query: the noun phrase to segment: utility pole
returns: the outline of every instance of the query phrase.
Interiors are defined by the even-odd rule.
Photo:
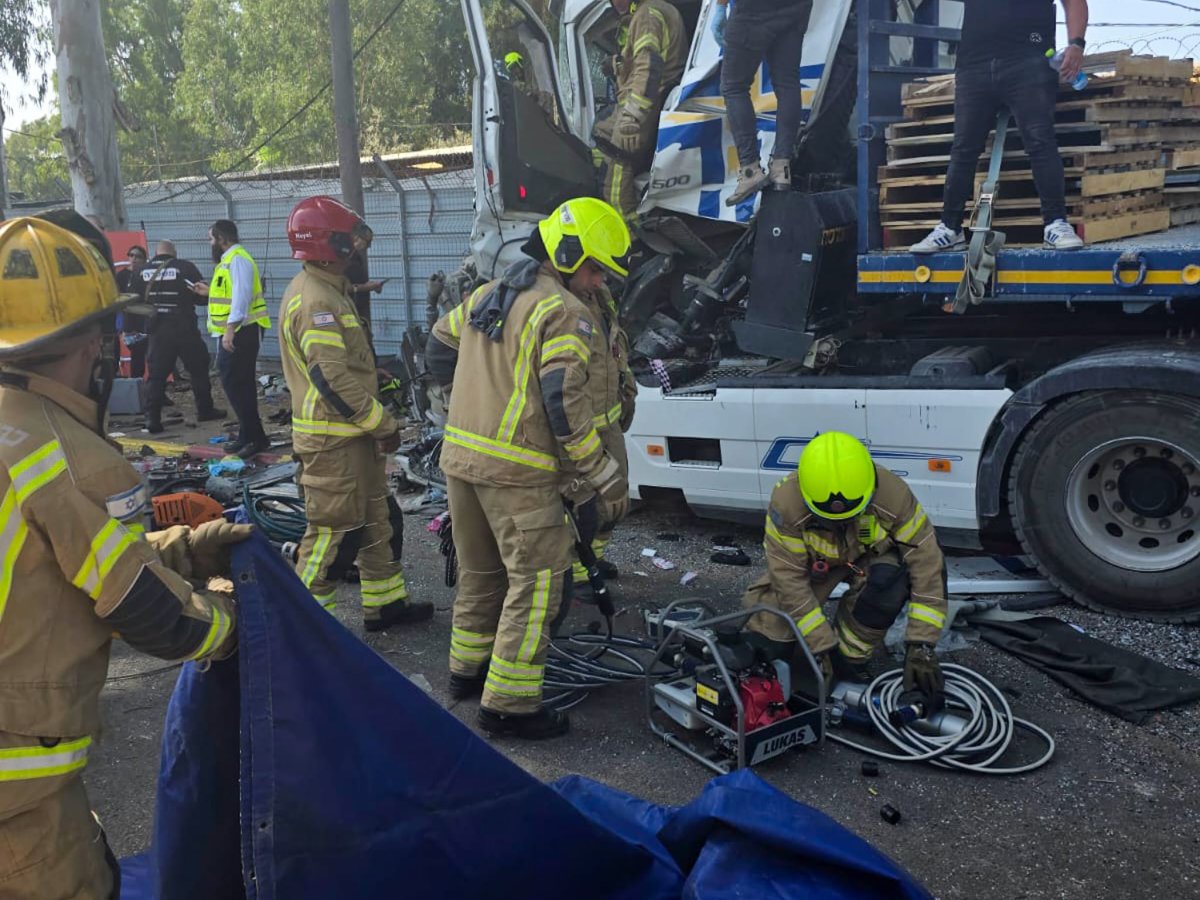
[[[122,191],[116,135],[115,95],[108,67],[102,32],[99,0],[49,0],[56,55],[56,66],[62,127],[58,133],[68,160],[74,206],[80,214],[94,216],[108,229],[122,229],[126,222]]]
[[[355,95],[349,0],[329,0],[330,32],[333,93],[333,113],[337,137],[340,177],[344,203],[361,215],[365,213],[360,162]]]

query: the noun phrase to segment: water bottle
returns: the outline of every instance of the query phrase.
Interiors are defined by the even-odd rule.
[[[1066,50],[1055,51],[1052,49],[1046,52],[1046,56],[1049,61],[1050,67],[1057,72],[1061,70]],[[1086,73],[1080,71],[1069,85],[1076,91],[1082,91],[1088,85],[1088,77]]]

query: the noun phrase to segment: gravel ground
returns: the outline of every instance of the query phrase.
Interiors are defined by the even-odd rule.
[[[799,801],[816,806],[886,851],[942,898],[1200,898],[1200,725],[1200,705],[1159,713],[1139,728],[1090,706],[1033,669],[982,643],[948,657],[987,676],[1010,695],[1015,713],[1048,728],[1059,744],[1054,762],[1032,775],[990,778],[885,762],[880,779],[862,778],[859,753],[834,744],[773,760],[755,771]],[[762,569],[761,533],[724,523],[699,520],[677,509],[638,509],[618,533],[608,556],[623,570],[618,586],[621,631],[637,631],[638,607],[688,596],[702,597],[722,609],[734,609],[744,588]],[[538,777],[551,780],[574,771],[659,803],[680,804],[692,799],[708,779],[707,771],[654,739],[646,726],[640,685],[607,688],[573,712],[572,732],[566,739],[535,745],[499,741],[496,748]],[[107,730],[86,776],[92,798],[120,856],[144,848],[150,834],[161,725],[176,673],[117,644],[103,704]],[[404,674],[425,676],[434,696],[445,703],[452,591],[441,583],[442,560],[424,526],[430,513],[410,517],[406,555],[413,593],[434,600],[439,612],[431,623],[364,639]],[[1108,618],[1067,604],[1044,612],[1077,623],[1094,636],[1200,675],[1200,629]],[[713,536],[732,535],[753,560],[748,568],[709,563]],[[343,588],[337,616],[351,629],[362,635],[353,589]],[[661,572],[640,556],[642,548],[654,547],[677,568]],[[905,817],[897,827],[883,823],[878,811],[886,801]],[[455,705],[451,713],[473,724],[475,703]],[[591,617],[586,609],[576,609],[568,627],[584,627]],[[686,589],[678,581],[688,570],[698,575]],[[1024,742],[1016,750],[1037,751]]]

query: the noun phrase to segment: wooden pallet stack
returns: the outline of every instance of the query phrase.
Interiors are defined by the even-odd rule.
[[[1069,219],[1089,244],[1164,230],[1173,224],[1200,221],[1200,84],[1193,84],[1193,61],[1139,56],[1124,51],[1085,57],[1085,70],[1091,75],[1088,87],[1080,93],[1065,87],[1059,93],[1055,127],[1066,176]],[[945,175],[953,139],[954,76],[950,75],[918,80],[906,86],[903,95],[904,121],[889,126],[887,133],[887,164],[879,169],[880,212],[885,248],[901,249],[921,239],[940,218]],[[1041,246],[1043,221],[1029,163],[1014,124],[1009,130],[993,226],[1007,233],[1009,246]],[[983,180],[992,149],[990,144],[980,161],[976,178],[976,194]]]

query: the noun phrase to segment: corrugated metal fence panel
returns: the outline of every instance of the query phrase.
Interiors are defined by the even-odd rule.
[[[371,278],[389,278],[381,293],[372,296],[372,313],[377,350],[381,355],[398,354],[402,335],[411,322],[424,326],[428,277],[441,269],[448,274],[458,268],[468,249],[475,200],[470,170],[399,181],[402,193],[382,179],[364,179],[366,218],[376,235],[370,255]],[[226,182],[222,186],[230,193],[242,243],[259,264],[273,326],[264,341],[261,354],[264,359],[279,359],[277,324],[279,304],[287,285],[300,267],[291,257],[286,235],[287,217],[299,199],[324,194],[340,198],[340,184],[336,180],[286,180]],[[174,240],[179,255],[195,262],[207,278],[213,270],[207,229],[215,220],[228,217],[226,201],[207,183],[181,194],[179,184],[161,186],[136,186],[126,191],[128,226],[145,230],[149,244],[162,239]]]

